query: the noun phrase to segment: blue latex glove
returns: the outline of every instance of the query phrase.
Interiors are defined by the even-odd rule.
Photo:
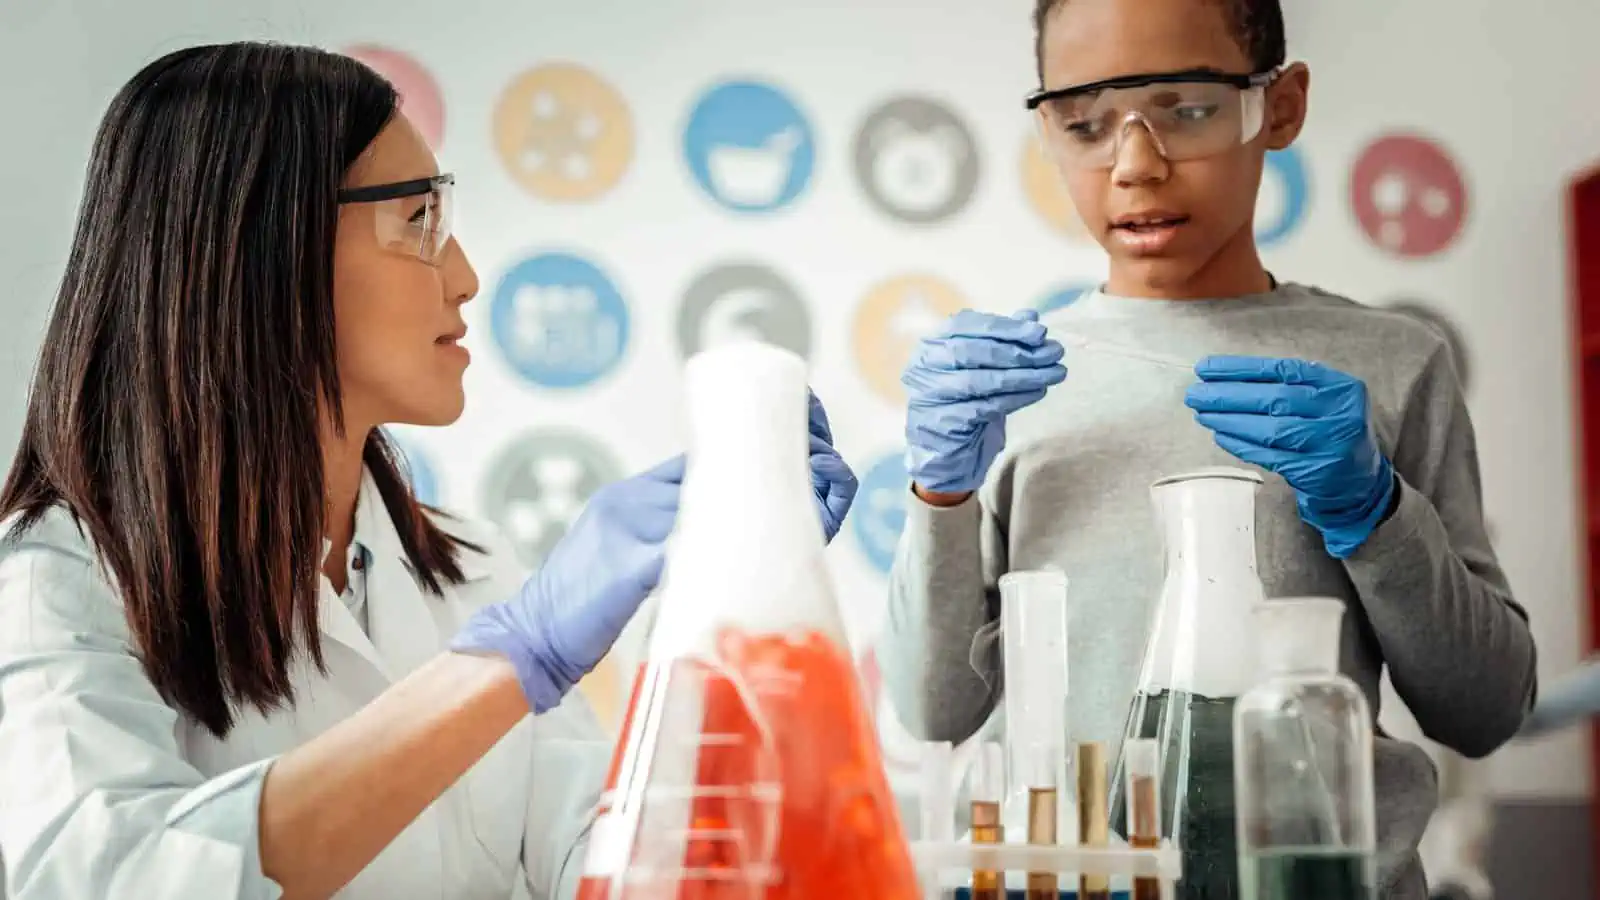
[[[909,394],[906,424],[906,465],[912,482],[927,492],[964,493],[977,490],[1005,441],[1004,422],[1007,415],[1041,399],[1048,388],[1066,379],[1062,345],[1048,338],[1035,310],[1027,310],[1010,317],[964,310],[951,317],[939,335],[923,340],[901,379]]]
[[[1185,404],[1196,411],[1199,423],[1214,432],[1216,444],[1236,457],[1280,475],[1294,489],[1301,518],[1321,532],[1328,552],[1337,559],[1349,558],[1389,515],[1398,490],[1393,466],[1381,451],[1370,423],[1366,385],[1357,378],[1322,365],[1298,360],[1235,356],[1211,356],[1195,366],[1200,382],[1188,389]]]
[[[478,611],[451,643],[452,651],[496,653],[510,659],[533,711],[540,714],[556,706],[568,690],[603,658],[641,604],[659,582],[664,564],[664,544],[674,525],[685,464],[681,455],[642,474],[604,486],[592,495],[581,514],[514,598]]]
[[[812,483],[823,526],[825,541],[831,542],[841,528],[856,495],[859,485],[858,479],[834,447],[830,424],[825,409],[815,393],[809,395],[809,463]]]

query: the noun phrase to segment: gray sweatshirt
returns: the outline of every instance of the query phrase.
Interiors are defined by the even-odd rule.
[[[1046,327],[1194,361],[1209,354],[1244,354],[1317,360],[1366,381],[1375,431],[1402,481],[1397,509],[1349,560],[1329,557],[1317,532],[1299,519],[1292,490],[1270,474],[1257,497],[1258,568],[1268,596],[1326,595],[1346,600],[1340,667],[1365,691],[1376,717],[1383,667],[1427,736],[1472,758],[1487,755],[1516,734],[1535,692],[1535,649],[1525,613],[1514,599],[1485,532],[1474,433],[1445,340],[1430,327],[1400,314],[1377,310],[1310,287],[1286,283],[1268,294],[1208,301],[1130,299],[1094,293],[1042,319]],[[1218,447],[1182,401],[1193,373],[1069,345],[1067,379],[1038,403],[1009,417],[1005,446],[976,497],[955,508],[936,509],[912,497],[891,578],[887,622],[880,649],[886,685],[903,725],[922,740],[961,742],[974,735],[1000,709],[1000,642],[991,639],[999,618],[998,578],[1007,571],[1058,567],[1069,576],[1070,713],[1073,738],[1119,746],[1163,572],[1163,550],[1148,487],[1158,478],[1212,466],[1244,466]],[[1375,749],[1381,896],[1395,900],[1427,897],[1416,847],[1436,802],[1436,773],[1421,748],[1380,735]]]

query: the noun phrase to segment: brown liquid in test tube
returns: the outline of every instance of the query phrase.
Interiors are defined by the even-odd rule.
[[[1158,813],[1159,786],[1156,777],[1148,775],[1133,775],[1129,781],[1130,836],[1128,841],[1132,847],[1142,849],[1154,849],[1160,847],[1160,833]],[[1132,896],[1133,900],[1163,900],[1160,879],[1146,876],[1134,878]]]
[[[1079,831],[1081,843],[1088,847],[1103,848],[1109,846],[1109,818],[1107,810],[1107,768],[1103,746],[1098,743],[1091,742],[1078,744],[1077,752]],[[1110,900],[1110,878],[1105,875],[1080,875],[1078,893],[1079,900]]]
[[[971,804],[971,831],[973,844],[998,844],[1004,842],[1004,831],[1001,821],[1000,802],[974,799]],[[1004,894],[1000,872],[989,870],[975,870],[972,874],[972,900],[1001,900]]]
[[[1058,841],[1057,832],[1058,813],[1056,787],[1035,787],[1028,790],[1028,843],[1035,845],[1056,845]],[[1053,872],[1028,872],[1026,882],[1026,900],[1059,900],[1059,879],[1057,873]]]

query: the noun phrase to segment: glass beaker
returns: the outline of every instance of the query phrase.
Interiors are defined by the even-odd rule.
[[[1337,670],[1344,602],[1329,597],[1270,600],[1259,607],[1261,681],[1237,702],[1234,724],[1237,831],[1243,900],[1373,900],[1376,895],[1376,829],[1372,718],[1367,700],[1357,685]]]
[[[1162,836],[1181,851],[1183,876],[1175,893],[1179,900],[1235,900],[1238,894],[1232,741],[1233,712],[1238,699],[1254,684],[1256,646],[1254,608],[1265,597],[1256,567],[1255,497],[1263,478],[1251,470],[1218,468],[1160,479],[1150,488],[1165,543],[1165,574],[1144,656],[1138,685],[1130,705],[1123,747],[1133,740],[1155,740],[1161,765],[1159,815]],[[1112,828],[1127,837],[1126,785],[1128,760],[1122,753],[1111,787]]]
[[[822,526],[814,505],[808,462],[806,369],[803,360],[786,350],[754,342],[734,342],[696,355],[684,370],[691,445],[675,528],[668,545],[658,616],[631,698],[586,857],[579,897],[585,900],[785,900],[803,898],[916,900],[920,892],[871,717],[864,702],[823,555]]]

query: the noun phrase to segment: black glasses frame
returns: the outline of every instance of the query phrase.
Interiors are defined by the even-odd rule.
[[[441,187],[453,185],[456,177],[449,173],[439,175],[404,181],[353,188],[340,189],[337,194],[337,202],[341,204],[375,202],[423,195],[434,192]]]
[[[1277,69],[1245,75],[1233,74],[1210,69],[1194,69],[1174,72],[1121,76],[1064,88],[1035,90],[1025,98],[1026,109],[1035,110],[1042,104],[1057,99],[1084,95],[1112,89],[1133,88],[1165,83],[1202,83],[1230,85],[1242,90],[1268,86],[1276,80],[1279,73]]]

